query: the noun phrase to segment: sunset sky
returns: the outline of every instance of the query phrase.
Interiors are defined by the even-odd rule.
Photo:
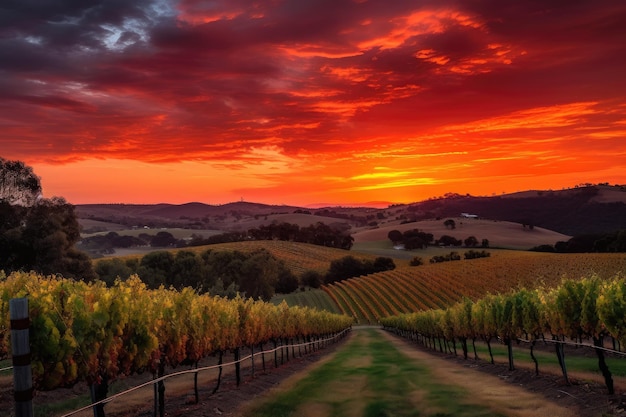
[[[72,203],[180,203],[197,201],[215,205],[241,200],[271,204],[308,205],[318,203],[353,205],[376,201],[415,202],[450,192],[489,195],[531,189],[560,189],[586,182],[626,183],[626,1],[582,0],[376,0],[201,1],[197,0],[2,0],[0,7],[0,158],[25,161],[41,177],[45,197],[62,196]]]

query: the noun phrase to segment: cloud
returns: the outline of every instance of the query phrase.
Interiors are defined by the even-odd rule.
[[[319,170],[341,169],[327,161],[354,159],[392,167],[398,174],[408,172],[404,162],[388,164],[395,157],[398,161],[450,159],[450,167],[461,170],[477,161],[505,161],[507,156],[493,153],[496,146],[514,152],[516,140],[551,155],[597,148],[604,154],[613,145],[615,153],[622,152],[626,58],[625,33],[626,5],[618,1],[580,2],[541,1],[505,2],[491,0],[447,1],[282,1],[104,0],[41,2],[8,0],[0,5],[0,146],[5,157],[60,163],[98,158],[159,163],[202,161],[231,167],[241,173],[244,166],[292,168],[297,160],[319,164]],[[358,178],[372,168],[359,172],[341,172],[343,178]],[[536,156],[518,154],[521,165]]]

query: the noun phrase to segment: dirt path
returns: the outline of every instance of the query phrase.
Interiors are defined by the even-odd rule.
[[[404,355],[412,359],[428,363],[431,371],[436,378],[456,384],[467,389],[478,402],[488,404],[495,410],[509,416],[524,417],[539,416],[564,417],[577,416],[584,417],[601,416],[610,410],[609,398],[607,394],[597,393],[593,394],[591,400],[588,395],[580,396],[580,387],[572,386],[568,387],[559,385],[556,378],[551,376],[535,377],[525,370],[518,370],[510,372],[503,366],[496,366],[486,363],[478,363],[472,360],[464,361],[454,357],[434,355],[410,345],[405,341],[384,331],[385,338]],[[517,381],[510,378],[513,373],[518,373]],[[590,388],[584,391],[590,393]]]
[[[493,415],[520,417],[550,416],[555,417],[595,417],[617,415],[612,413],[611,398],[602,391],[602,386],[560,386],[554,376],[535,377],[522,370],[513,372],[521,374],[512,379],[502,367],[471,360],[465,361],[447,356],[432,355],[382,330],[376,330],[376,335],[397,350],[395,354],[404,356],[420,367],[425,367],[434,385],[441,384],[449,388],[449,398],[471,408],[465,415]],[[324,386],[318,393],[304,395],[293,412],[292,405],[283,406],[282,415],[321,417],[343,415],[358,417],[371,414],[371,404],[400,401],[410,404],[395,415],[459,415],[446,412],[434,397],[427,384],[410,379],[401,379],[403,385],[414,385],[406,389],[405,398],[393,398],[402,388],[398,387],[388,390],[392,393],[383,393],[372,389],[372,384],[366,381],[366,376],[353,372],[343,374],[339,370],[339,380],[321,381]],[[268,415],[281,406],[266,406],[272,400],[285,401],[291,391],[298,390],[309,393],[321,382],[303,380],[320,368],[321,364],[333,360],[333,365],[347,368],[364,368],[371,367],[372,358],[366,353],[357,353],[348,360],[342,359],[338,362],[334,360],[338,353],[346,349],[357,350],[371,342],[362,330],[357,330],[351,341],[334,355],[294,376],[260,398],[236,410],[235,416]],[[390,378],[379,386],[399,384],[391,371],[380,378]],[[392,363],[389,367],[398,366]]]

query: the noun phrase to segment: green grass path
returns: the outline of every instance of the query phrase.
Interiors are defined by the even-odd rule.
[[[404,356],[383,334],[381,329],[356,329],[350,340],[337,351],[332,358],[313,370],[287,390],[274,394],[264,402],[256,405],[247,411],[246,416],[302,416],[331,417],[339,416],[360,417],[406,416],[411,417],[426,416],[430,417],[461,416],[475,417],[484,416],[503,416],[486,407],[472,403],[470,394],[462,388],[450,383],[436,380],[426,364]]]

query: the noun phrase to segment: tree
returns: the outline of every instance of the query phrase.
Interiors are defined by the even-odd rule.
[[[373,265],[373,271],[371,272],[380,272],[390,270],[392,270],[396,268],[396,266],[392,258],[386,257],[378,257],[374,260]],[[370,273],[368,272],[366,271],[366,273]]]
[[[329,269],[324,279],[326,284],[346,279],[357,276],[362,275],[364,270],[362,262],[354,257],[349,255],[342,258],[331,261]]]
[[[438,240],[438,244],[441,246],[459,246],[463,243],[462,242],[451,236],[447,235],[442,235]]]
[[[415,236],[414,236],[405,240],[405,244],[404,246],[406,250],[421,249],[425,248],[427,245],[427,243],[419,237]]]
[[[474,247],[478,245],[478,239],[474,236],[470,236],[464,240],[464,243],[466,247]]]
[[[8,271],[23,270],[32,270],[45,274],[60,274],[66,277],[89,281],[96,278],[90,259],[85,253],[74,248],[80,237],[79,226],[74,207],[61,198],[56,197],[51,199],[40,199],[33,206],[27,207],[15,206],[11,207],[4,202],[1,209],[3,213],[13,217],[3,221],[0,227],[0,247],[2,254],[0,258],[0,268]]]
[[[22,233],[21,222],[25,215],[26,208],[12,205],[4,200],[0,200],[0,270],[4,269],[7,272],[20,269],[25,261],[21,259],[27,249],[21,239],[21,231]]]
[[[18,205],[28,207],[33,205],[41,198],[42,190],[39,177],[35,175],[32,168],[19,161],[10,161],[0,157],[0,201],[5,201],[12,205]]]
[[[275,288],[276,293],[287,294],[291,293],[297,290],[299,286],[299,281],[297,277],[289,270],[285,268],[280,271],[278,275],[278,279]]]
[[[60,274],[69,278],[92,280],[95,276],[90,260],[86,254],[74,248],[80,237],[79,226],[74,207],[61,198],[42,199],[40,179],[34,173],[32,168],[19,161],[10,161],[0,158],[0,217],[0,269],[11,271],[22,269],[31,269],[44,274]]]
[[[456,224],[454,220],[452,219],[448,219],[444,221],[444,226],[448,229],[454,229],[456,228]]]
[[[284,265],[275,258],[266,250],[263,249],[252,253],[242,264],[240,280],[238,284],[240,289],[247,297],[269,301],[274,294],[279,275],[285,267]]]
[[[391,240],[394,245],[403,241],[404,240],[402,232],[398,231],[400,230],[393,230],[389,231],[387,237]]]
[[[99,261],[95,266],[95,272],[100,280],[105,282],[108,286],[112,286],[114,284],[116,279],[125,280],[133,274],[133,270],[120,258],[113,258],[111,259],[104,259]]]
[[[420,257],[416,257],[418,256],[414,257],[413,257],[410,262],[410,266],[419,266],[424,264],[423,259]]]
[[[423,242],[424,246],[431,244],[434,240],[434,236],[432,233],[428,233],[421,231],[417,229],[412,229],[404,232],[403,235],[403,239],[405,242],[415,238],[417,238]]]
[[[165,251],[156,251],[147,254],[142,257],[138,270],[138,274],[143,282],[150,288],[157,288],[162,285],[169,286],[171,282],[169,278],[171,275],[171,268],[174,261],[174,257],[171,252]]]
[[[530,249],[530,251],[541,252],[547,252],[554,253],[555,251],[554,247],[552,245],[546,244],[541,244],[543,245],[536,246]]]
[[[306,270],[300,278],[301,285],[306,286],[313,288],[319,288],[323,280],[323,276],[319,272],[312,270]]]
[[[173,246],[176,244],[177,240],[171,233],[164,231],[159,231],[151,241],[150,244],[153,247],[164,247]]]
[[[237,286],[241,276],[242,264],[248,256],[240,251],[214,251],[208,250],[200,254],[208,270],[207,275],[203,284],[203,288],[207,290],[219,284],[222,288],[228,288],[233,284]]]
[[[176,253],[171,269],[170,276],[167,280],[169,284],[178,289],[185,287],[200,288],[208,271],[201,258],[194,252],[186,250],[182,250]]]

